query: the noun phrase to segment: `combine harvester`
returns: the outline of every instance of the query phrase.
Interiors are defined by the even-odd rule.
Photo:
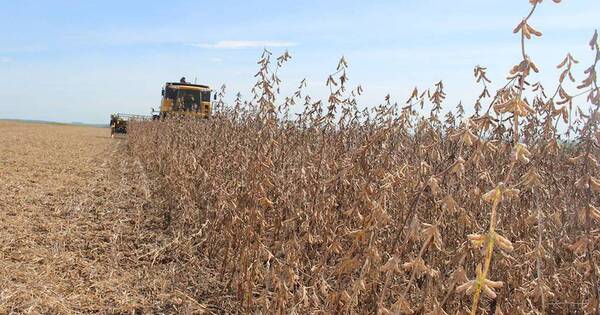
[[[127,125],[129,120],[151,120],[163,119],[174,116],[183,116],[203,118],[207,119],[210,118],[212,109],[211,98],[212,91],[209,86],[188,83],[182,78],[181,82],[167,82],[162,90],[162,97],[159,111],[152,110],[152,116],[116,113],[111,115],[110,125],[112,138],[116,134],[123,134],[127,133]],[[216,99],[216,93],[213,98]]]

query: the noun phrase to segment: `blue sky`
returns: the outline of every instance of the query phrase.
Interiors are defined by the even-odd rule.
[[[147,113],[159,104],[161,86],[166,81],[177,81],[181,76],[217,87],[225,83],[231,98],[238,91],[249,97],[258,58],[264,46],[277,55],[288,49],[293,57],[281,73],[284,93],[291,91],[303,78],[307,78],[309,91],[317,98],[326,95],[324,84],[329,73],[334,71],[338,60],[343,54],[350,63],[350,85],[362,84],[366,92],[359,100],[364,106],[377,105],[389,92],[393,100],[404,101],[414,87],[425,88],[440,80],[445,80],[448,106],[461,100],[469,108],[479,91],[472,77],[474,65],[487,66],[493,87],[501,86],[511,65],[519,61],[519,38],[511,30],[529,10],[528,0],[506,0],[336,1],[134,1],[0,0],[0,118],[36,119],[69,122],[105,123],[110,112]],[[591,61],[592,55],[587,43],[595,28],[600,28],[600,0],[565,0],[559,5],[545,0],[530,22],[544,33],[543,37],[529,42],[529,54],[543,71],[534,80],[541,80],[549,90],[555,88],[557,73],[556,66],[569,51],[581,62],[575,69],[580,80],[584,65]]]

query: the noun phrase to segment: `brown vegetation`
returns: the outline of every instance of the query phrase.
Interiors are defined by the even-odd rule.
[[[306,96],[304,80],[294,95],[279,100],[277,70],[291,57],[285,52],[273,67],[270,51],[261,57],[254,99],[246,102],[239,98],[229,106],[220,101],[213,119],[207,121],[175,120],[131,124],[129,146],[155,186],[152,192],[161,203],[163,220],[180,245],[170,248],[182,264],[202,256],[224,285],[223,294],[233,294],[244,312],[281,313],[306,313],[322,311],[328,313],[431,314],[462,313],[497,314],[598,312],[598,275],[600,211],[599,120],[600,93],[595,76],[599,55],[596,33],[589,45],[596,54],[575,93],[566,80],[576,81],[570,67],[577,62],[569,53],[559,67],[564,70],[554,94],[548,96],[540,83],[528,82],[531,73],[540,71],[526,53],[526,41],[541,34],[528,21],[542,1],[532,0],[532,9],[514,31],[522,37],[522,59],[510,72],[507,84],[491,96],[484,67],[475,67],[475,78],[483,87],[473,115],[467,116],[460,104],[455,111],[443,115],[444,88],[441,81],[425,92],[414,91],[404,106],[392,102],[389,97],[378,107],[360,110],[355,100],[362,87],[347,88],[347,63],[342,57],[335,73],[326,82],[332,93],[325,103]],[[305,103],[301,114],[290,113],[295,103]],[[428,115],[421,114],[429,103],[432,109]]]

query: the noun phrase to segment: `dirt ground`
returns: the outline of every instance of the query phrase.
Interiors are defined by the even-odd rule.
[[[168,255],[168,248],[178,241],[164,231],[160,219],[152,215],[154,206],[145,178],[127,152],[126,139],[110,139],[108,129],[74,126],[0,121],[0,314],[13,313],[65,314],[84,313],[120,314],[223,313],[215,301],[222,292],[209,273],[203,270],[201,259],[191,259],[184,263]]]

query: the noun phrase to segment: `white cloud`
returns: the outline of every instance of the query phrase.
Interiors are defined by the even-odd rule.
[[[0,57],[0,63],[7,63],[13,61],[10,58],[6,57]]]
[[[207,48],[224,49],[243,49],[252,48],[275,47],[289,47],[297,45],[296,43],[285,41],[264,41],[242,40],[229,40],[227,41],[219,41],[215,43],[209,44],[192,44],[192,46]]]

